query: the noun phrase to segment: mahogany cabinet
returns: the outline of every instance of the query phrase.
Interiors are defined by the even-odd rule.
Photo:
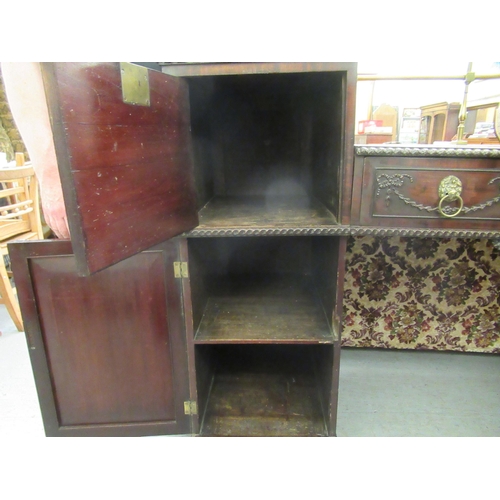
[[[44,65],[43,71],[72,239],[68,241],[49,241],[11,245],[10,250],[39,398],[47,435],[146,435],[159,434],[325,436],[335,434],[337,403],[345,249],[351,206],[356,66],[350,63],[290,63],[182,64],[164,65],[162,73],[128,64],[80,64],[59,63]]]

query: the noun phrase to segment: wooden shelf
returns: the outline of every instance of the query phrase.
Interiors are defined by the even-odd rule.
[[[295,346],[223,346],[227,349],[221,353],[204,416],[201,434],[205,436],[322,436],[327,435],[322,407],[319,397],[317,381],[312,364],[312,359],[304,355],[303,348],[299,349]]]
[[[249,279],[232,286],[226,284],[225,291],[209,298],[201,321],[195,337],[195,343],[321,343],[333,343],[334,336],[320,300],[309,287],[302,283],[293,283],[286,280],[280,281],[271,278],[268,283]]]
[[[244,228],[249,227],[253,228],[282,227],[305,227],[331,225],[337,225],[338,223],[335,217],[322,203],[317,200],[304,197],[274,197],[270,198],[254,196],[242,197],[224,197],[215,197],[199,211],[199,225],[197,229],[232,228]]]

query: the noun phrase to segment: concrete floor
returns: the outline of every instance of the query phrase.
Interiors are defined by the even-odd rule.
[[[341,356],[341,365],[339,407],[337,431],[338,436],[433,437],[500,437],[500,356],[469,353],[352,349],[343,349]]]
[[[45,437],[27,346],[24,333],[18,332],[3,304],[0,307],[0,434],[0,438],[22,438]]]
[[[356,349],[344,349],[341,358],[341,376],[337,433],[339,437],[398,436],[476,436],[500,437],[500,359],[498,355]],[[17,331],[3,305],[0,305],[0,438],[26,438],[43,437],[44,433],[33,376],[24,334]]]

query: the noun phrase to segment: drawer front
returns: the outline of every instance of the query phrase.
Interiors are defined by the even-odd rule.
[[[365,157],[361,164],[358,160],[358,171],[362,178],[359,206],[359,222],[363,225],[376,226],[409,227],[456,229],[481,229],[500,230],[500,160],[496,159],[375,157]],[[461,185],[457,191],[452,190],[457,184]]]

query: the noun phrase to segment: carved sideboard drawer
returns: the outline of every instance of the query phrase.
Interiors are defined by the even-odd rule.
[[[436,228],[450,229],[493,230],[500,230],[500,158],[372,156],[358,156],[355,161],[355,177],[353,193],[352,223],[370,226]]]

